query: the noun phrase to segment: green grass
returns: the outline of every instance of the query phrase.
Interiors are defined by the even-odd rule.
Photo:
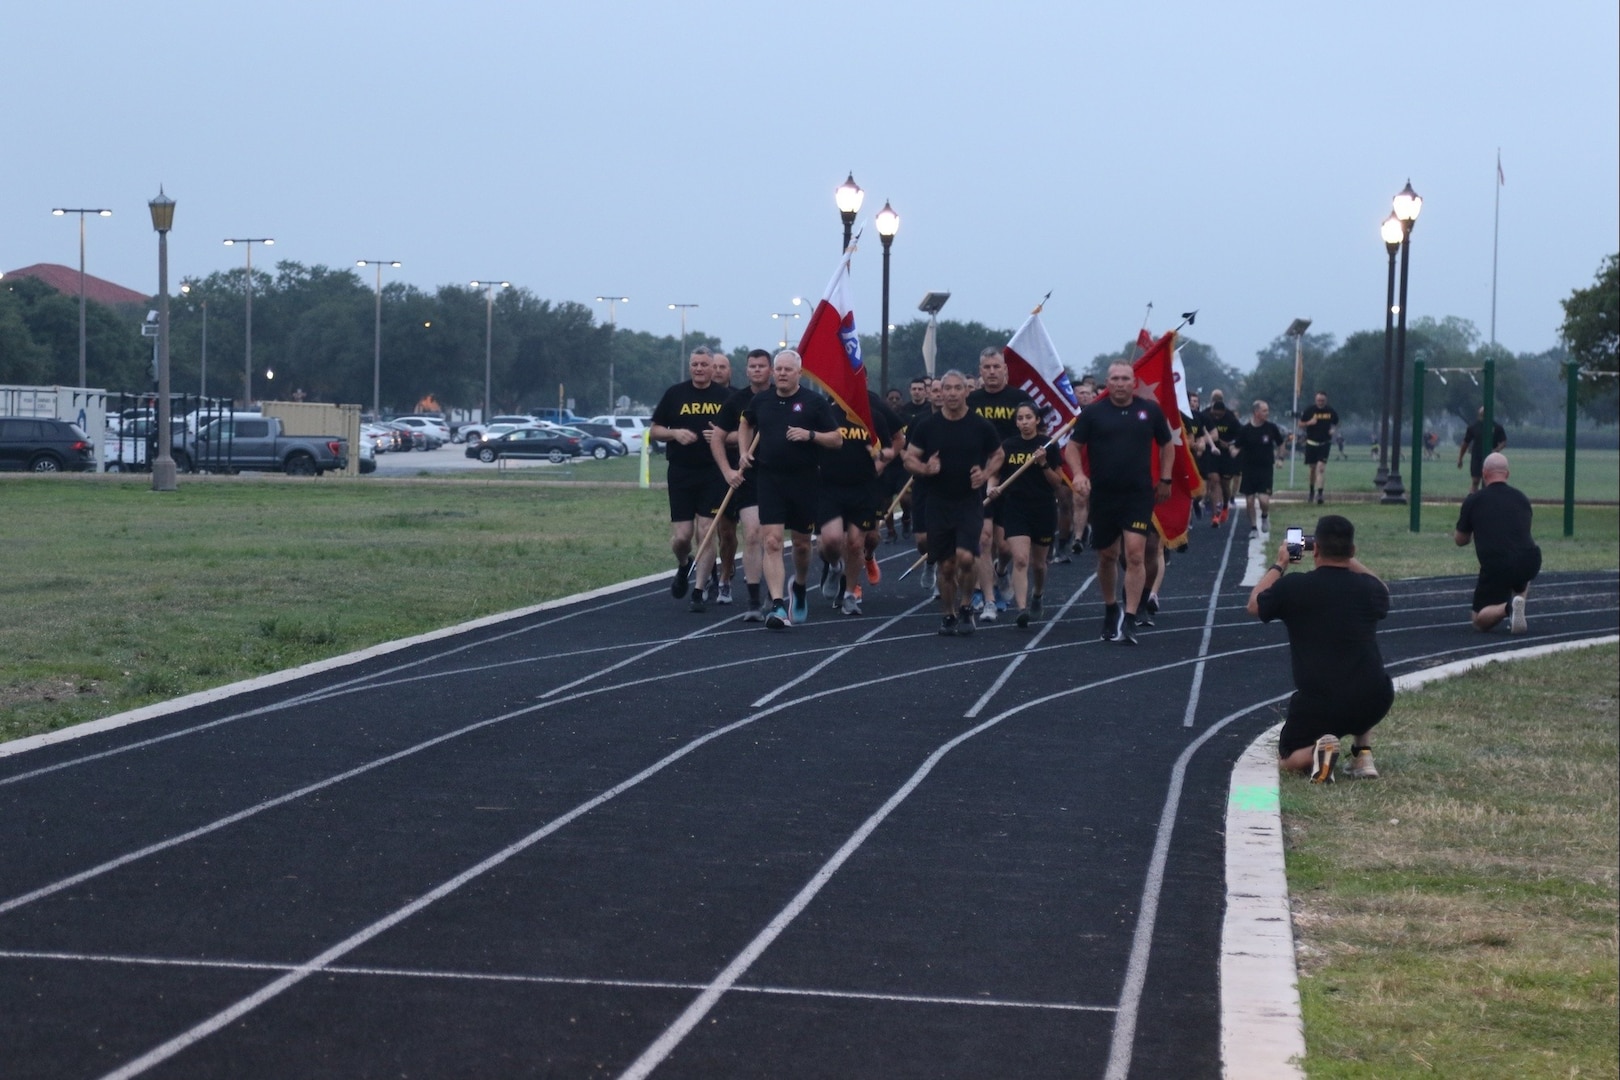
[[[1492,666],[1399,697],[1390,715],[1373,733],[1381,780],[1316,787],[1289,775],[1280,785],[1290,890],[1294,906],[1309,1077],[1354,1080],[1441,1076],[1484,1080],[1615,1076],[1620,1064],[1615,1017],[1620,995],[1616,929],[1620,825],[1616,747],[1620,731],[1616,649],[1613,645]]]
[[[1564,496],[1564,451],[1551,449],[1516,449],[1510,444],[1506,451],[1512,472],[1510,482],[1535,500],[1555,500],[1561,502]],[[1575,500],[1613,502],[1620,500],[1620,451],[1577,450]],[[1441,448],[1438,458],[1422,462],[1422,492],[1425,499],[1459,500],[1468,493],[1470,481],[1465,458],[1463,469],[1456,468],[1457,448]],[[1371,493],[1377,490],[1372,483],[1377,463],[1362,446],[1360,455],[1351,452],[1347,461],[1340,461],[1336,456],[1328,463],[1326,485],[1329,492]],[[1310,484],[1302,456],[1295,466],[1293,483],[1289,484],[1289,467],[1286,461],[1277,468],[1275,476],[1277,491],[1304,491]],[[1411,464],[1403,450],[1401,477],[1409,490],[1412,484]]]
[[[555,486],[525,482],[521,474],[497,482],[238,479],[184,478],[177,494],[154,495],[146,478],[15,478],[0,482],[0,550],[6,553],[0,601],[0,740],[51,730],[152,702],[616,582],[669,566],[666,498],[661,490]]]

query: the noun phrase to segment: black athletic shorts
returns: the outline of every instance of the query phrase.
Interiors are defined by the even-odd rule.
[[[1328,461],[1332,448],[1331,443],[1327,442],[1316,443],[1306,439],[1304,443],[1304,461],[1307,466]]]
[[[1092,531],[1091,547],[1099,550],[1108,548],[1118,541],[1124,532],[1132,532],[1145,536],[1152,527],[1154,496],[1152,489],[1127,490],[1123,491],[1092,487],[1090,498],[1090,511],[1088,522]]]
[[[1472,611],[1477,612],[1488,606],[1508,603],[1513,595],[1524,590],[1539,573],[1542,558],[1539,546],[1533,546],[1510,559],[1481,566],[1472,600]]]
[[[1034,500],[996,500],[1004,503],[1000,521],[1006,538],[1028,537],[1032,544],[1049,546],[1052,542],[1057,527],[1057,508],[1055,499]]]
[[[722,482],[717,467],[692,467],[672,463],[668,466],[667,479],[667,489],[671,521],[676,523],[692,521],[697,516],[711,516],[716,503],[710,500],[713,482]]]
[[[969,551],[976,557],[980,554],[980,540],[984,517],[983,495],[977,491],[963,498],[949,499],[931,494],[928,500],[930,523],[927,535],[928,559],[935,564],[954,560],[957,549]]]
[[[1382,680],[1357,692],[1350,689],[1328,696],[1312,696],[1297,691],[1290,697],[1285,721],[1279,737],[1279,757],[1286,757],[1295,751],[1312,745],[1324,735],[1344,736],[1364,734],[1381,721],[1390,709],[1394,699],[1393,683],[1386,675]]]
[[[1241,474],[1240,492],[1245,495],[1271,495],[1274,483],[1274,469],[1244,469]]]
[[[1223,457],[1217,453],[1206,451],[1198,455],[1197,463],[1201,476],[1222,475],[1224,470]]]
[[[760,525],[780,525],[790,531],[809,534],[815,529],[820,485],[818,470],[813,466],[805,469],[783,472],[761,470],[756,479]]]
[[[739,522],[741,509],[757,505],[757,487],[751,471],[744,473],[744,480],[726,504],[725,517],[732,522]],[[705,505],[709,507],[704,516],[715,517],[730,488],[723,475],[717,473],[706,494]]]
[[[926,489],[921,485],[914,483],[909,496],[911,503],[911,521],[913,534],[927,534],[927,518],[926,511],[928,503],[928,495]]]
[[[874,507],[878,493],[874,486],[877,482],[876,478],[872,481],[857,485],[822,483],[817,504],[816,521],[818,526],[839,518],[846,526],[869,532],[875,527],[878,510]]]

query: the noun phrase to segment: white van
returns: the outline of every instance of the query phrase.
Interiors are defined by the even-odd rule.
[[[607,415],[591,417],[587,422],[597,424],[611,425],[618,430],[629,454],[641,454],[643,441],[650,426],[650,417]]]

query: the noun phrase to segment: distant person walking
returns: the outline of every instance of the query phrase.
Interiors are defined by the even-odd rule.
[[[1507,442],[1505,431],[1501,424],[1493,421],[1492,444],[1489,451],[1485,448],[1481,433],[1484,417],[1484,409],[1482,405],[1478,412],[1478,421],[1466,429],[1460,446],[1457,467],[1461,470],[1464,457],[1468,456],[1470,461],[1471,493],[1480,489],[1482,476],[1483,462],[1488,452],[1499,452],[1506,448]]]
[[[1329,405],[1326,393],[1319,391],[1314,396],[1313,406],[1296,421],[1296,426],[1303,430],[1305,442],[1304,460],[1308,470],[1310,487],[1307,502],[1324,503],[1325,471],[1339,424],[1339,414]]]
[[[1492,452],[1482,462],[1483,486],[1463,501],[1453,538],[1459,547],[1473,542],[1480,569],[1472,604],[1472,625],[1481,632],[1490,630],[1509,617],[1511,634],[1526,633],[1525,603],[1529,583],[1539,574],[1542,553],[1531,537],[1533,511],[1527,496],[1507,483],[1510,465],[1504,454]]]

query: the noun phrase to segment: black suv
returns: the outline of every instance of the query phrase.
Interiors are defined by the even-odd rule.
[[[75,425],[66,421],[44,418],[0,417],[0,469],[40,472],[81,471],[95,468],[94,448],[85,433]]]

